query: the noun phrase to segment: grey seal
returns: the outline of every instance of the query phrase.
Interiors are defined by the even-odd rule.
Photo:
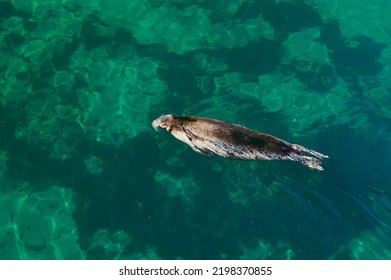
[[[276,137],[235,124],[214,119],[191,116],[177,116],[170,114],[155,119],[151,124],[156,131],[160,128],[164,129],[181,141],[189,145],[194,151],[207,156],[211,156],[215,154],[225,158],[248,160],[288,160],[300,162],[312,169],[322,171],[321,159],[328,158],[328,156],[312,150],[297,144],[292,144]],[[315,157],[304,155],[306,153]]]

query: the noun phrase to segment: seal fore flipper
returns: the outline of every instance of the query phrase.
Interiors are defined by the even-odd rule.
[[[181,127],[181,129],[185,134],[188,140],[189,140],[187,143],[194,151],[201,154],[205,156],[209,156],[209,157],[213,155],[213,152],[210,151],[205,149],[200,148],[195,146],[193,142],[194,139],[201,140],[203,140],[199,137],[198,137],[195,135],[189,130],[183,127]]]
[[[210,151],[201,149],[198,148],[193,145],[194,146],[191,146],[192,149],[198,153],[199,153],[205,156],[211,157],[214,153]]]
[[[182,126],[180,127],[182,131],[183,131],[190,142],[194,141],[193,140],[193,139],[198,138],[198,137],[193,134],[189,129],[185,128]]]

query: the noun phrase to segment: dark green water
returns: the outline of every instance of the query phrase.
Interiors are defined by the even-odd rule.
[[[293,1],[251,0],[52,1],[0,0],[0,259],[391,259],[391,67],[389,1]],[[170,113],[210,117],[241,124],[305,146],[328,155],[321,173],[294,162],[276,161],[244,162],[199,155],[167,133],[156,133],[151,126],[152,119]]]

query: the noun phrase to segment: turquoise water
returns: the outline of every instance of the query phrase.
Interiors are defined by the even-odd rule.
[[[0,259],[391,259],[391,253],[391,41],[390,1],[349,0],[345,1],[199,0],[153,0],[80,1],[0,0],[0,209]],[[151,126],[152,119],[168,113],[209,117],[241,124],[305,146],[328,155],[321,173],[297,163],[285,161],[237,161],[202,156],[164,132],[155,132]]]

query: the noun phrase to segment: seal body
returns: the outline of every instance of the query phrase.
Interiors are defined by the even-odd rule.
[[[170,115],[164,115],[152,122],[152,126],[156,129],[160,128],[164,129],[181,141],[189,145],[193,150],[206,156],[210,156],[215,154],[225,158],[249,160],[287,160],[298,161],[312,169],[323,170],[320,159],[328,158],[328,156],[296,144],[292,144],[273,136],[246,128],[242,126],[213,119],[190,116],[177,116],[169,114]],[[313,157],[305,155],[305,153],[312,155]]]

